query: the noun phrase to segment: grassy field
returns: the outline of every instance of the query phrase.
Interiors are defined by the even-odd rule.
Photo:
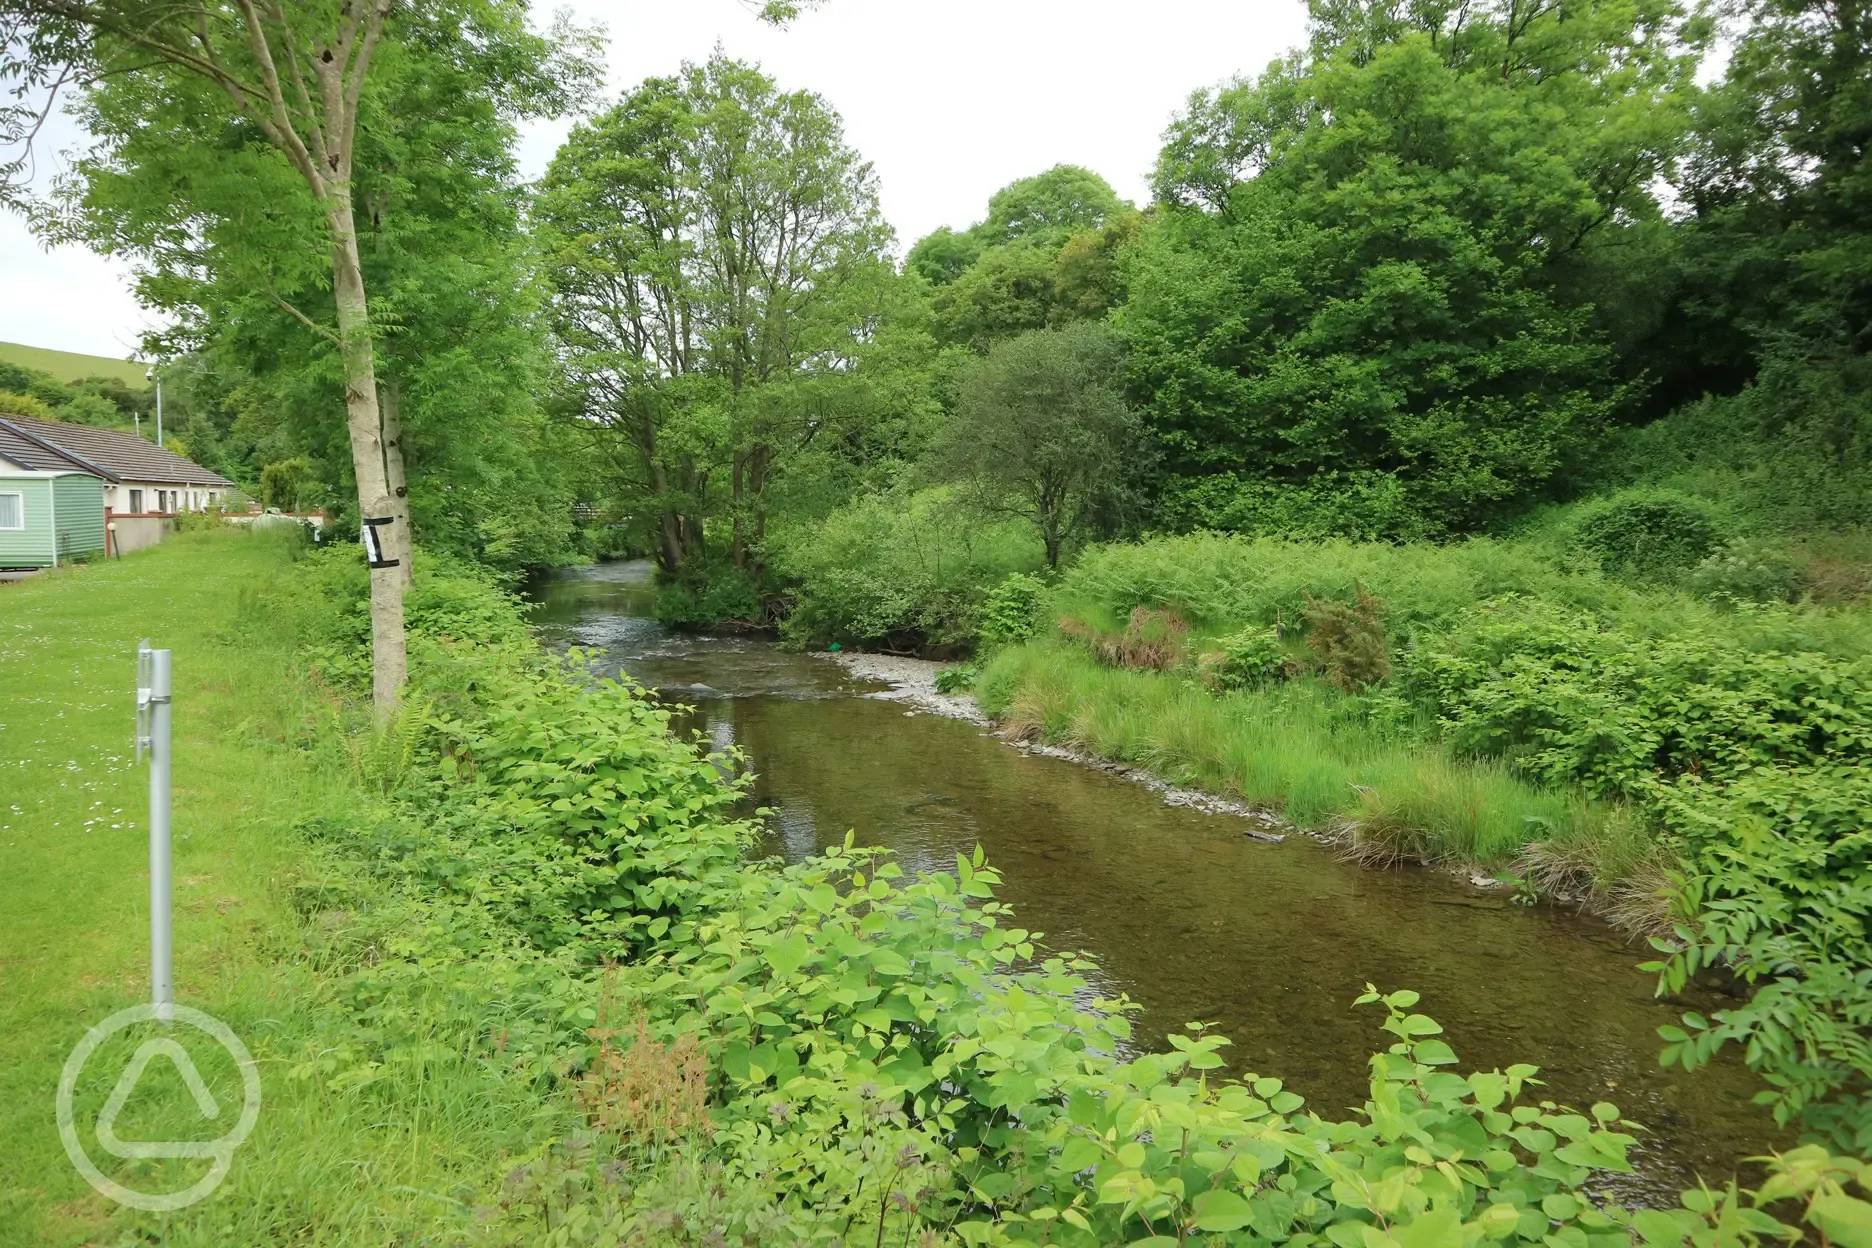
[[[482,1186],[503,1152],[519,1147],[543,1108],[528,1088],[510,1088],[458,1057],[447,1041],[411,1044],[402,1078],[324,1079],[357,1040],[356,983],[316,925],[301,921],[292,899],[307,886],[330,887],[331,873],[295,829],[301,817],[361,818],[370,812],[341,750],[302,748],[300,737],[318,709],[288,675],[295,633],[291,599],[278,591],[287,550],[252,534],[190,534],[120,561],[54,573],[0,589],[0,973],[0,1239],[2,1245],[310,1243],[403,1243],[473,1219],[461,1196]],[[131,763],[134,649],[143,636],[174,650],[176,999],[223,1019],[258,1057],[265,1099],[255,1135],[236,1154],[231,1175],[212,1199],[181,1214],[133,1214],[93,1193],[64,1155],[54,1123],[54,1093],[65,1057],[91,1024],[147,998],[147,771]],[[216,1138],[226,1125],[205,1124],[171,1066],[155,1064],[118,1121],[121,1139]],[[206,1161],[130,1161],[103,1169],[143,1191],[176,1191],[204,1173]],[[95,1057],[79,1087],[79,1122],[92,1121],[122,1068],[125,1046],[142,1039],[134,1028]],[[235,1066],[228,1061],[202,1069],[221,1104],[241,1103]]]
[[[21,344],[0,342],[0,361],[45,372],[61,383],[69,383],[92,377],[118,378],[135,390],[149,385],[145,375],[150,365],[144,362],[89,355],[28,346]]]

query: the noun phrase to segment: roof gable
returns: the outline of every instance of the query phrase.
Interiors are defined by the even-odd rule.
[[[73,468],[103,476],[109,480],[229,488],[235,484],[196,463],[130,433],[88,426],[41,420],[22,416],[0,415],[0,455],[15,457],[9,446],[37,446],[37,455],[44,456],[49,451],[64,461],[56,464],[27,464],[31,467]],[[9,443],[8,432],[16,436]]]

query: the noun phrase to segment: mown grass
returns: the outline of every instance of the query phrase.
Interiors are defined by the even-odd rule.
[[[303,607],[284,586],[288,549],[252,534],[192,533],[125,559],[0,587],[0,1009],[0,1244],[44,1246],[129,1242],[187,1245],[448,1243],[474,1225],[473,1192],[488,1190],[505,1157],[559,1124],[560,1104],[470,1058],[471,1040],[499,1023],[440,983],[399,990],[398,1044],[382,1070],[361,1072],[348,1058],[373,1024],[368,966],[409,920],[394,903],[319,855],[298,830],[305,818],[368,820],[374,808],[353,777],[345,749],[319,736],[336,730],[332,713],[290,671]],[[64,1058],[90,1025],[147,997],[146,772],[130,763],[134,647],[143,636],[175,651],[175,915],[177,999],[225,1020],[259,1059],[265,1105],[226,1182],[208,1202],[178,1214],[133,1214],[95,1195],[65,1157],[54,1124],[54,1092]],[[226,1124],[205,1125],[178,1079],[146,1079],[122,1119],[124,1138],[213,1138]],[[116,1177],[150,1191],[179,1190],[200,1174],[206,1162],[116,1162]],[[122,1067],[108,1060],[145,1036],[134,1031],[87,1067],[78,1120],[91,1121]],[[223,1105],[240,1103],[231,1063],[204,1066]],[[344,902],[303,916],[294,898],[337,892]]]
[[[1521,866],[1539,873],[1547,886],[1571,892],[1631,878],[1653,861],[1655,850],[1641,823],[1620,808],[1532,786],[1498,763],[1454,758],[1400,702],[1354,702],[1312,679],[1220,696],[1178,676],[1103,666],[1080,647],[1050,640],[1001,650],[989,659],[975,685],[986,710],[1003,720],[1005,730],[1148,768],[1160,776],[1279,811],[1301,828],[1342,834],[1356,853],[1378,863],[1402,860],[1452,860],[1512,870],[1533,842],[1545,849]]]

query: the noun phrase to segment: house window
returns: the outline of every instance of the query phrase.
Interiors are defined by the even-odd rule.
[[[25,526],[24,521],[23,493],[0,493],[0,530],[15,531],[23,530]]]
[[[143,501],[144,491],[140,489],[130,489],[129,494],[129,511],[134,514],[141,514],[143,510]]]

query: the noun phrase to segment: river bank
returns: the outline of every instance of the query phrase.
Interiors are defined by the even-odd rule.
[[[649,566],[610,564],[574,572],[539,587],[534,618],[548,644],[593,650],[602,671],[622,671],[684,708],[678,723],[716,748],[739,748],[752,779],[749,807],[768,810],[766,851],[791,862],[845,843],[890,849],[907,870],[950,870],[980,845],[1003,876],[999,893],[1023,927],[1044,933],[1047,948],[1095,954],[1099,989],[1141,1004],[1134,1032],[1145,1047],[1201,1018],[1236,1042],[1221,1054],[1232,1069],[1277,1073],[1316,1106],[1354,1105],[1363,1098],[1370,1031],[1347,1005],[1369,982],[1416,987],[1467,1064],[1538,1063],[1552,1098],[1576,1105],[1610,1097],[1648,1125],[1638,1186],[1659,1193],[1769,1146],[1773,1127],[1749,1103],[1747,1074],[1728,1062],[1695,1078],[1657,1068],[1655,1028],[1677,1017],[1672,1005],[1655,1000],[1625,935],[1563,907],[1516,907],[1503,890],[1430,870],[1374,871],[1340,861],[1334,848],[1302,835],[1273,846],[1243,834],[1269,826],[1231,807],[1216,813],[1170,804],[1139,779],[1151,770],[1136,763],[1091,765],[1064,746],[1019,749],[932,687],[939,664],[887,656],[836,657],[787,651],[757,638],[680,633],[650,618]]]
[[[284,542],[263,534],[222,531],[179,534],[151,549],[0,588],[0,858],[0,1132],[0,1246],[66,1248],[105,1243],[244,1244],[413,1242],[459,1232],[466,1219],[438,1211],[437,1193],[487,1190],[491,1158],[525,1154],[534,1135],[575,1125],[533,1088],[469,1053],[470,997],[414,1005],[397,984],[399,946],[423,919],[386,893],[368,861],[329,852],[356,829],[382,829],[392,816],[379,785],[365,786],[347,745],[371,743],[368,712],[344,721],[333,693],[309,681],[300,645],[337,625]],[[147,772],[131,758],[137,642],[145,638],[174,653],[174,972],[176,1000],[225,1022],[255,1055],[262,1109],[215,1195],[178,1213],[138,1213],[96,1193],[67,1158],[53,1112],[62,1066],[88,1026],[148,998]],[[181,1079],[152,1076],[139,1082],[117,1128],[129,1139],[192,1140],[202,1135],[201,1109]],[[90,1153],[114,1179],[145,1193],[178,1191],[201,1176],[206,1163],[172,1155],[121,1161],[90,1140]],[[74,1092],[78,1121],[94,1121],[145,1028],[131,1028],[101,1048]],[[184,1027],[177,1032],[223,1111],[244,1101],[236,1068],[214,1064]]]
[[[1078,750],[1003,732],[999,734],[1013,747],[1027,753],[1068,761],[1137,783],[1156,794],[1166,805],[1245,820],[1244,835],[1269,843],[1280,843],[1287,835],[1301,831],[1273,812],[1197,789],[1175,785],[1144,768]],[[1000,723],[985,712],[972,694],[943,693],[937,686],[937,675],[952,665],[936,661],[845,650],[825,655],[855,677],[887,683],[891,689],[870,696],[901,702],[933,714],[999,729]],[[1496,882],[1486,876],[1472,881],[1485,888]],[[1333,843],[1333,837],[1315,834],[1324,843]]]

